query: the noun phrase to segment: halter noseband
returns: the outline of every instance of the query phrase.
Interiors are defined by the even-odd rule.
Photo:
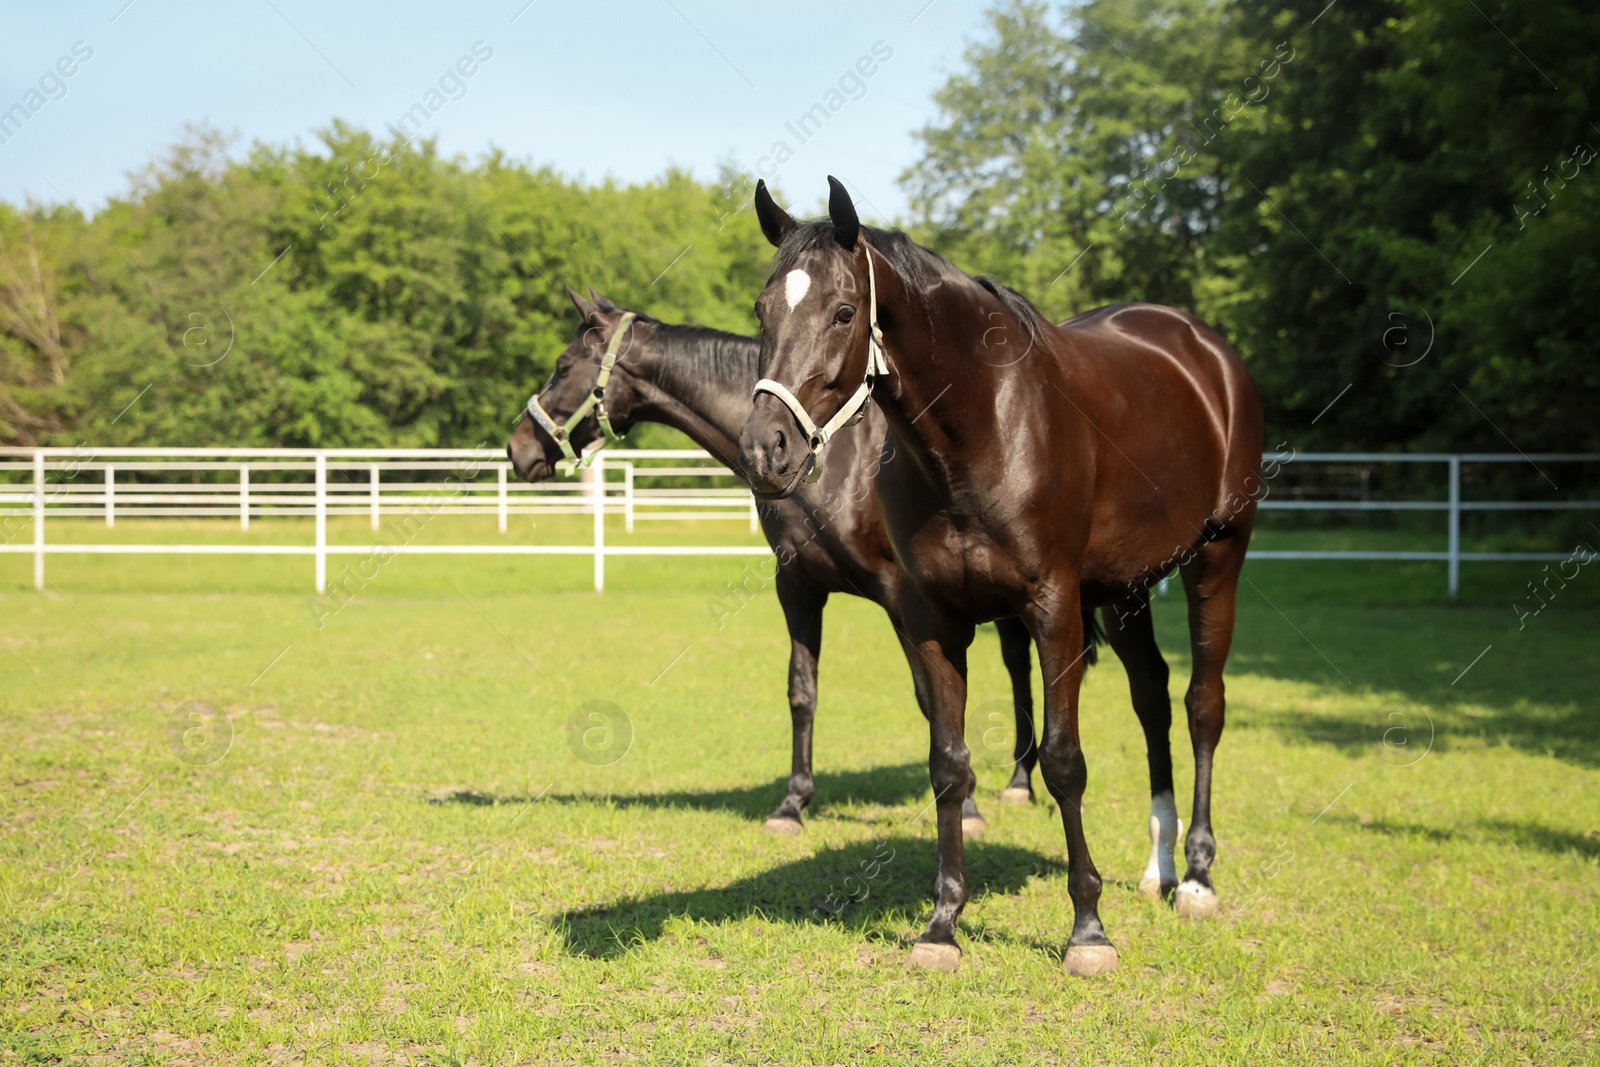
[[[815,424],[803,406],[789,389],[775,380],[763,378],[754,386],[752,400],[763,393],[773,395],[788,408],[807,437],[809,449],[807,472],[803,480],[808,484],[817,481],[822,472],[826,445],[840,429],[856,425],[863,418],[877,377],[887,373],[882,334],[877,317],[876,291],[872,249],[863,236],[861,240],[866,252],[869,288],[869,356],[863,382],[832,418],[820,427]]]
[[[621,342],[637,314],[630,311],[624,313],[605,351],[593,390],[568,418],[564,424],[557,424],[541,405],[537,393],[529,399],[526,410],[529,416],[555,440],[565,458],[556,465],[561,473],[570,475],[579,467],[585,467],[600,450],[623,439],[621,435],[615,433],[603,403],[604,393],[613,369],[618,360]],[[605,440],[596,447],[590,449],[580,458],[572,447],[570,434],[593,409]]]

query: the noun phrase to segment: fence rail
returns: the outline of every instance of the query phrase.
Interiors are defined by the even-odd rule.
[[[515,479],[504,456],[472,449],[366,449],[78,448],[0,448],[0,552],[33,554],[35,588],[45,588],[45,557],[54,554],[129,554],[301,555],[314,557],[316,591],[325,593],[328,556],[384,553],[426,555],[585,555],[593,557],[595,590],[603,591],[607,556],[766,555],[767,546],[688,546],[606,545],[605,517],[619,514],[630,534],[640,520],[736,520],[758,530],[755,499],[744,487],[639,485],[660,479],[732,479],[728,471],[699,449],[628,450],[598,454],[580,482],[525,485]],[[1446,546],[1440,551],[1251,550],[1251,559],[1440,561],[1447,563],[1449,593],[1457,595],[1462,562],[1557,561],[1568,557],[1560,552],[1463,552],[1460,547],[1461,516],[1466,512],[1600,510],[1598,500],[1462,500],[1462,464],[1600,462],[1600,454],[1396,453],[1267,453],[1263,462],[1339,465],[1405,463],[1440,464],[1448,467],[1446,500],[1274,499],[1269,484],[1259,506],[1266,511],[1431,511],[1447,513]],[[366,515],[376,533],[385,514],[414,513],[421,507],[430,514],[495,515],[502,535],[512,515],[587,514],[594,518],[591,543],[565,545],[328,545],[327,518]],[[121,517],[236,517],[241,530],[250,530],[252,520],[306,516],[314,520],[314,543],[297,545],[50,543],[45,537],[47,517],[102,517],[109,528]],[[153,474],[191,476],[188,484],[128,479]],[[452,482],[418,480],[415,475],[452,473]],[[234,475],[231,481],[198,481],[206,473]],[[73,483],[47,481],[50,471],[66,475]],[[32,542],[16,543],[31,521]]]

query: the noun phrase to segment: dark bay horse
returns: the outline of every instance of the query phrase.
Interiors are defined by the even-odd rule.
[[[765,826],[777,832],[799,833],[802,811],[813,797],[812,738],[824,607],[831,593],[855,594],[883,606],[898,633],[905,633],[899,618],[900,570],[893,557],[872,490],[873,475],[882,460],[887,429],[881,414],[874,414],[856,429],[840,436],[826,476],[783,501],[764,501],[758,509],[762,528],[779,561],[773,583],[792,639],[788,688],[792,727],[792,765],[786,796]],[[749,415],[760,347],[757,339],[699,327],[671,325],[622,309],[595,292],[591,301],[568,290],[583,322],[536,399],[548,417],[562,424],[592,395],[605,350],[616,340],[614,371],[604,389],[603,409],[617,434],[640,422],[662,423],[681,430],[737,474],[737,437]],[[1032,799],[1031,773],[1036,761],[1029,635],[1018,619],[996,620],[1003,660],[1011,678],[1016,727],[1013,776],[1002,797],[1004,803],[1026,803]],[[531,413],[516,426],[507,449],[517,475],[530,483],[550,477],[563,455],[553,435],[540,427]],[[572,428],[570,444],[578,451],[601,435],[597,416],[593,413]],[[970,835],[982,834],[985,824],[972,797],[963,805],[963,829]]]
[[[967,652],[978,621],[1020,617],[1038,647],[1044,690],[1043,780],[1061,810],[1069,858],[1068,889],[1076,914],[1064,962],[1069,973],[1090,974],[1115,968],[1117,956],[1096,913],[1102,885],[1085,839],[1081,802],[1088,776],[1077,723],[1086,608],[1105,608],[1109,642],[1130,670],[1134,705],[1150,742],[1153,830],[1172,806],[1170,754],[1156,746],[1170,720],[1166,667],[1150,625],[1149,584],[1177,568],[1188,595],[1193,672],[1185,700],[1195,761],[1192,823],[1185,841],[1187,869],[1173,900],[1181,915],[1207,915],[1217,905],[1210,870],[1216,851],[1210,813],[1212,763],[1224,720],[1223,669],[1232,639],[1235,594],[1261,488],[1262,416],[1256,390],[1240,358],[1216,332],[1188,313],[1149,304],[1112,305],[1053,326],[1022,296],[989,280],[974,279],[900,233],[863,227],[843,186],[832,178],[828,219],[799,225],[758,185],[755,206],[764,235],[778,248],[774,273],[759,298],[762,382],[740,441],[740,464],[758,495],[786,498],[814,471],[831,427],[868,401],[887,418],[896,461],[878,466],[874,486],[895,555],[903,570],[899,604],[908,661],[930,705],[930,772],[937,808],[939,866],[936,906],[911,956],[920,965],[953,970],[960,963],[955,924],[968,895],[959,817],[971,779],[964,727]]]

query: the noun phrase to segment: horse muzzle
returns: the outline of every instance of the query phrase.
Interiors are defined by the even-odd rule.
[[[768,499],[789,497],[816,467],[817,457],[808,441],[800,437],[786,410],[779,408],[769,413],[760,410],[769,406],[766,398],[761,398],[741,436],[739,461],[744,476],[756,497]]]
[[[507,455],[517,478],[523,482],[536,483],[550,478],[555,473],[545,455],[544,446],[533,431],[528,419],[523,419],[513,433],[507,445]]]

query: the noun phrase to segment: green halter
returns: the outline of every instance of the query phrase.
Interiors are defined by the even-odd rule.
[[[565,459],[556,465],[561,473],[571,475],[578,467],[587,467],[593,456],[602,449],[623,439],[613,428],[603,403],[604,393],[619,355],[620,343],[636,316],[632,311],[624,313],[607,347],[592,391],[563,424],[559,424],[544,410],[536,393],[527,403],[527,412],[557,443]],[[597,420],[605,441],[580,458],[571,445],[570,434],[592,410],[596,413]]]

